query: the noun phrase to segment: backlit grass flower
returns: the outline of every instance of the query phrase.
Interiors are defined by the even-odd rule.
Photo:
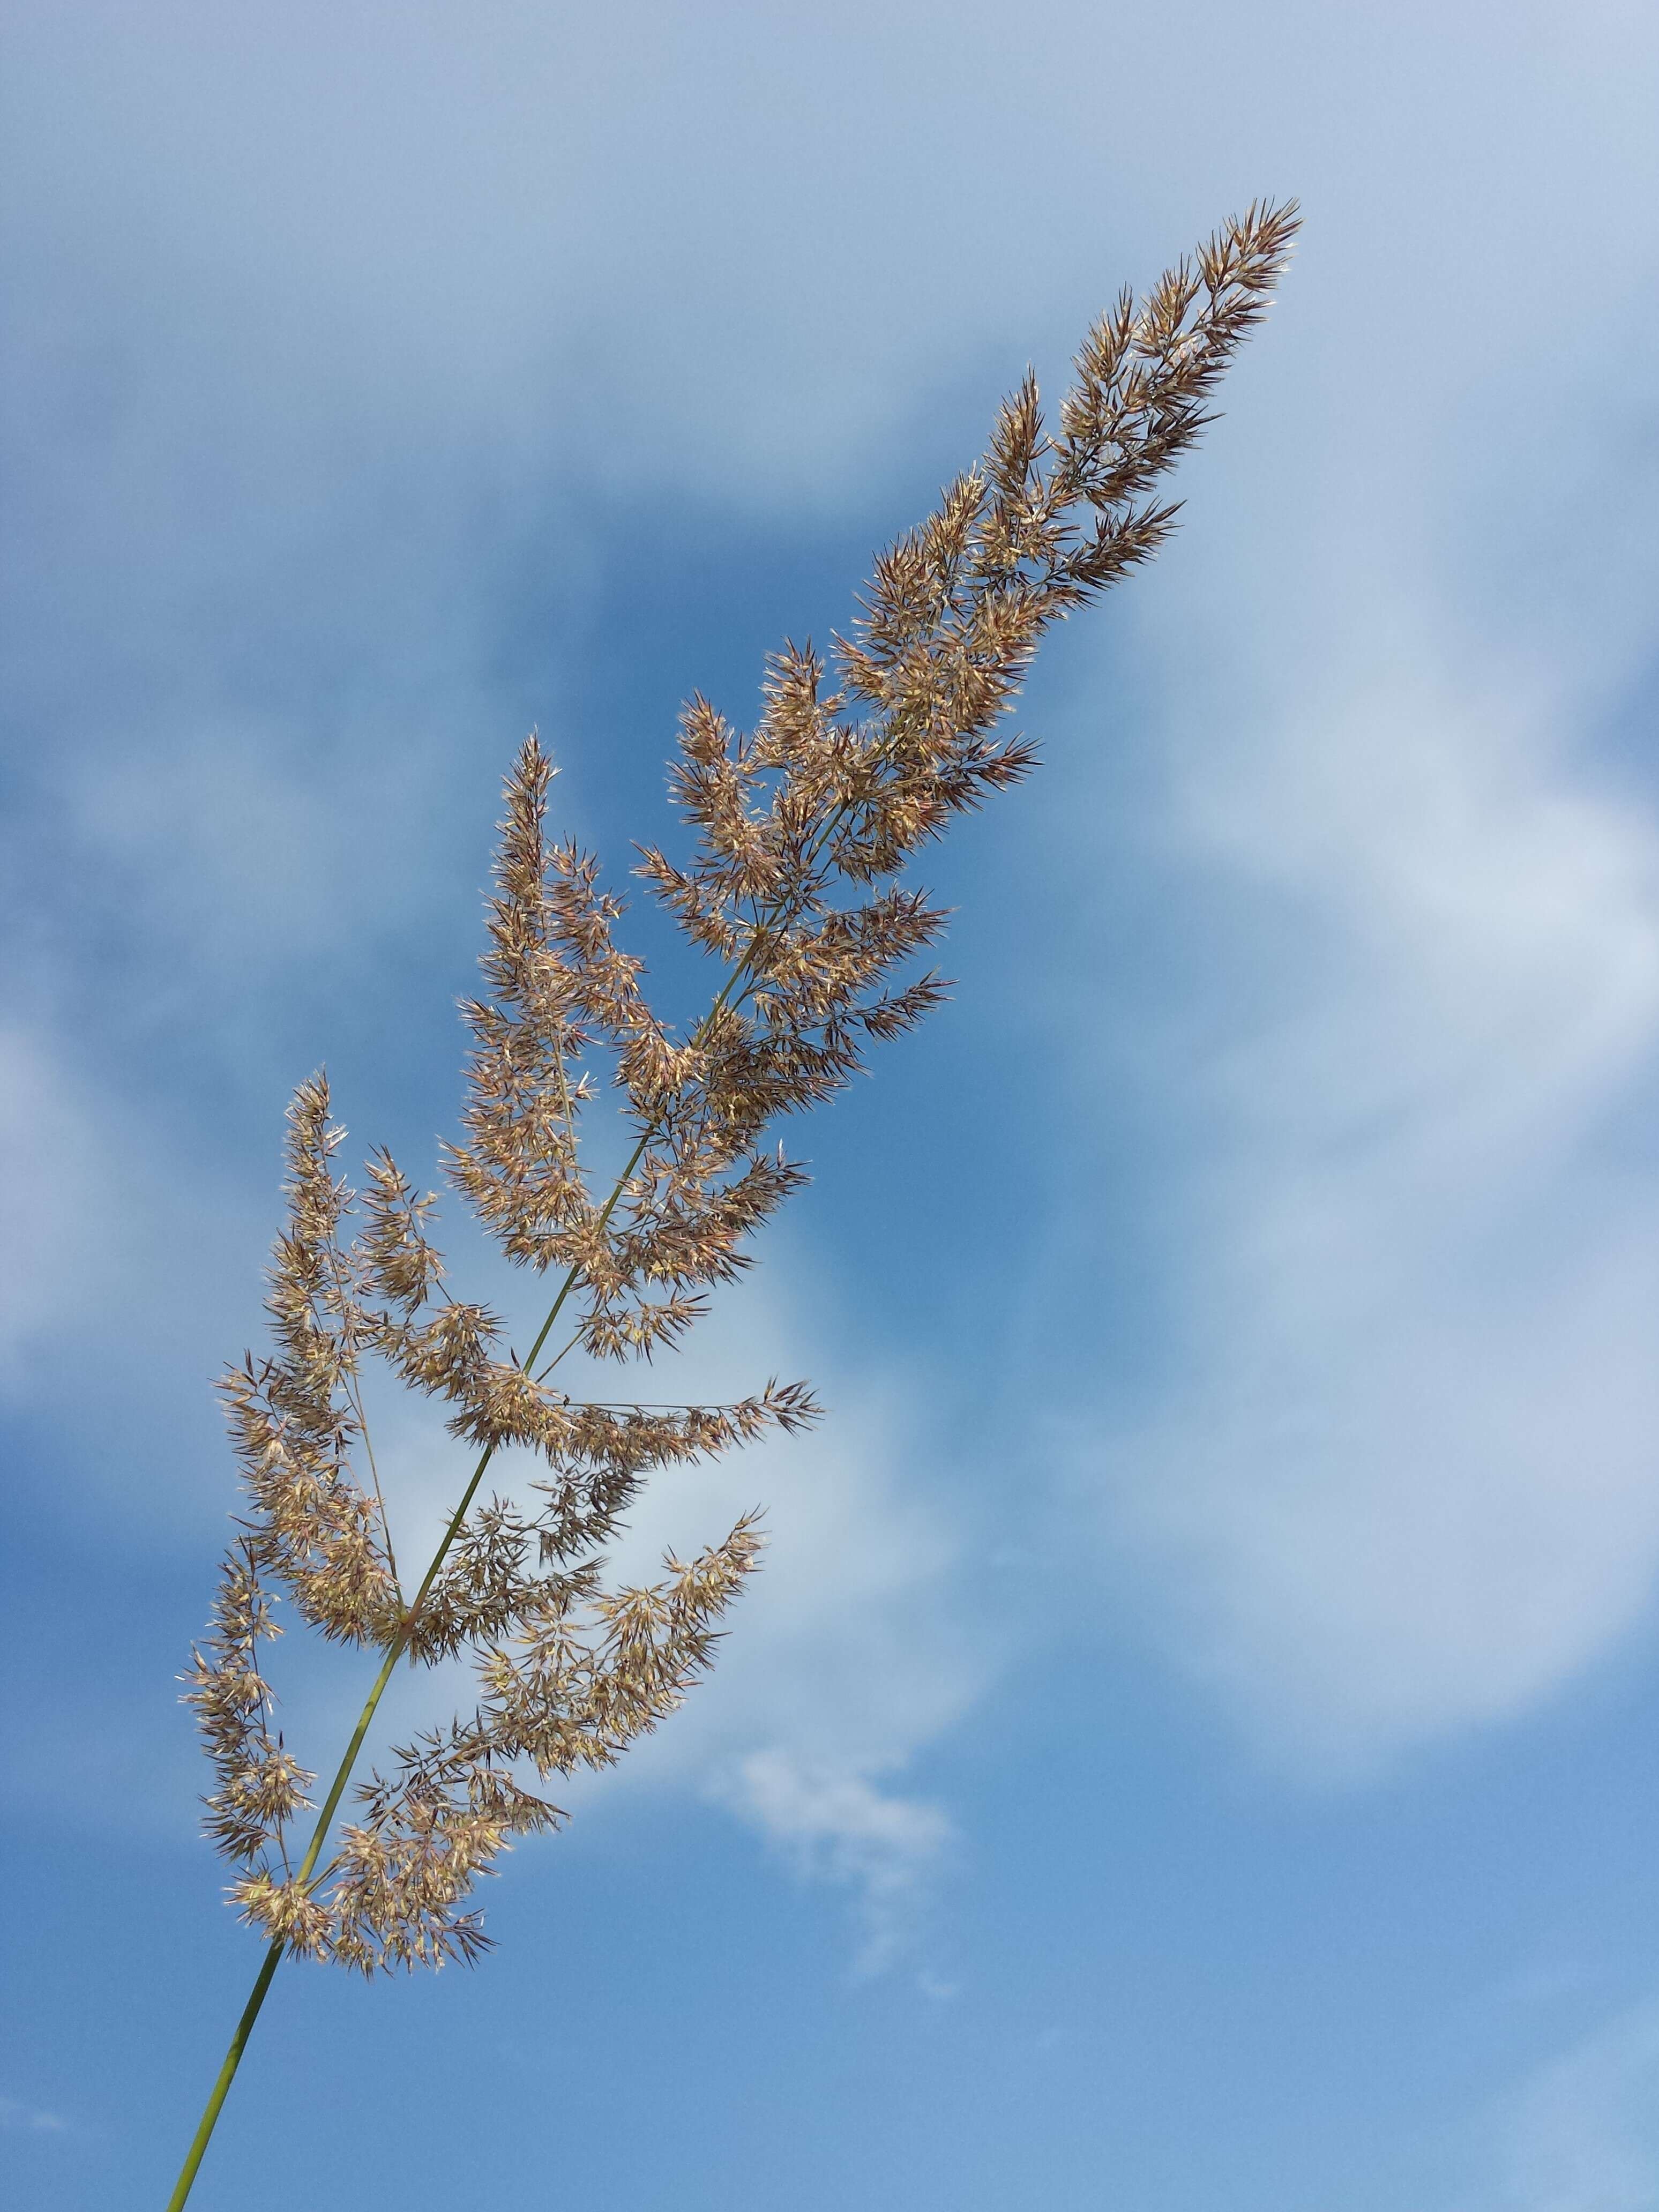
[[[769,664],[760,721],[744,732],[699,696],[684,709],[670,785],[688,838],[640,848],[636,875],[720,977],[696,1025],[676,1030],[654,1011],[597,859],[548,831],[552,763],[532,735],[508,776],[480,996],[463,1008],[471,1038],[465,1109],[444,1162],[453,1192],[516,1267],[550,1279],[546,1320],[520,1353],[487,1306],[454,1295],[435,1241],[437,1205],[381,1150],[354,1191],[336,1166],[342,1138],[320,1074],[302,1084],[289,1110],[287,1217],[270,1270],[270,1346],[231,1369],[222,1385],[245,1499],[205,1639],[185,1679],[215,1772],[205,1828],[233,1870],[232,1898],[268,1942],[265,1960],[171,2202],[183,2204],[270,1978],[287,1953],[370,1972],[474,1960],[486,1946],[475,1887],[515,1838],[559,1825],[558,1779],[610,1764],[672,1714],[713,1661],[728,1610],[762,1556],[755,1516],[642,1585],[612,1579],[605,1550],[653,1477],[817,1418],[805,1386],[770,1381],[732,1405],[575,1401],[556,1379],[567,1353],[626,1367],[678,1345],[751,1256],[756,1233],[805,1178],[787,1152],[790,1125],[846,1085],[873,1047],[915,1026],[945,988],[925,965],[946,919],[905,871],[955,819],[1030,774],[1035,750],[1006,720],[1044,631],[1155,553],[1175,524],[1159,486],[1201,430],[1219,377],[1265,309],[1297,227],[1294,208],[1260,205],[1229,224],[1137,303],[1126,293],[1088,334],[1052,430],[1030,375],[1000,409],[983,458],[945,489],[935,512],[879,558],[854,624],[826,653],[788,644]],[[363,1407],[370,1362],[435,1406],[472,1461],[441,1540],[415,1582],[398,1571]],[[322,1803],[272,1723],[274,1696],[262,1668],[282,1605],[325,1639],[378,1652],[380,1668]],[[393,1672],[468,1655],[477,1703],[371,1766],[337,1832],[334,1826]],[[620,1176],[596,1184],[579,1146],[583,1114],[607,1093],[623,1117],[629,1155]],[[539,1464],[513,1496],[484,1490],[490,1467],[510,1448]]]

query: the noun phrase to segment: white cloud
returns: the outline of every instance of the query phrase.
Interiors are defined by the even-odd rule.
[[[64,2120],[51,2112],[32,2107],[14,2097],[0,2095],[0,2129],[41,2133],[62,2132],[67,2125]]]
[[[53,1328],[64,1322],[103,1262],[101,1225],[108,1215],[108,1179],[95,1134],[76,1086],[52,1042],[29,1024],[0,1022],[0,1248],[6,1262],[0,1273],[0,1380],[12,1385],[22,1379],[27,1356]]]
[[[1079,1098],[1128,1072],[1160,1133],[1153,1160],[1158,1315],[1172,1318],[1149,1385],[1103,1440],[1098,1399],[1079,1409],[1068,1455],[1085,1512],[1104,1518],[1118,1597],[1278,1755],[1325,1771],[1364,1768],[1413,1743],[1523,1712],[1618,1644],[1646,1616],[1659,1567],[1659,1182],[1647,1138],[1659,1062],[1659,837],[1645,763],[1600,769],[1589,743],[1651,677],[1654,445],[1650,402],[1629,385],[1632,345],[1651,343],[1651,199],[1631,193],[1632,88],[1653,82],[1652,18],[1612,8],[1574,19],[1530,10],[1481,111],[1505,116],[1505,137],[1445,158],[1428,151],[1442,98],[1468,106],[1473,13],[1417,24],[1446,70],[1421,98],[1381,82],[1342,157],[1294,129],[1285,143],[1309,227],[1273,324],[1226,395],[1230,415],[1194,473],[1192,520],[1143,598],[1136,696],[1154,699],[1158,754],[1173,762],[1167,811],[1129,833],[1127,870],[1107,809],[1050,826],[1071,844],[1081,887],[1155,865],[1127,942],[1176,1002],[1134,997],[1135,1033],[1085,1039]],[[1127,939],[1090,938],[1054,990],[1061,1038]],[[1399,169],[1404,127],[1422,135],[1417,184]],[[1583,196],[1556,188],[1570,158]],[[1540,314],[1553,287],[1571,313]]]
[[[1470,2200],[1468,2212],[1652,2212],[1659,2204],[1659,2003],[1638,2007],[1574,2050],[1539,2070],[1493,2124],[1495,2184]]]
[[[889,1966],[912,1935],[917,1907],[955,1834],[951,1821],[941,1808],[919,1799],[884,1794],[870,1775],[844,1768],[811,1768],[780,1747],[747,1753],[713,1782],[710,1792],[760,1829],[804,1877],[852,1886],[859,1893],[863,1938],[856,1965],[860,1975],[872,1974]]]
[[[989,3],[700,8],[650,0],[581,17],[503,1],[422,10],[295,5],[278,25],[170,0],[133,20],[103,0],[76,0],[19,32],[15,158],[41,180],[43,260],[96,286],[107,307],[161,327],[144,380],[173,404],[177,324],[210,341],[265,430],[330,395],[304,441],[335,467],[398,437],[488,423],[491,447],[539,451],[549,438],[608,484],[690,486],[752,509],[833,511],[915,424],[927,387],[993,351],[1016,374],[1028,349],[1054,356],[1109,291],[1258,191],[1305,191],[1334,268],[1379,326],[1410,331],[1417,376],[1431,379],[1536,313],[1530,288],[1493,265],[1507,240],[1575,258],[1590,284],[1617,246],[1578,136],[1550,127],[1563,99],[1593,111],[1594,144],[1620,172],[1620,238],[1643,224],[1650,25],[1623,6],[1516,6],[1500,46],[1479,9],[1400,5],[1381,17],[1285,7],[1247,16],[1194,0],[1144,15],[1046,0],[1017,14]],[[1468,126],[1474,104],[1504,118],[1502,152]],[[217,382],[190,392],[192,420],[222,400]],[[1394,284],[1408,258],[1420,289],[1408,309]],[[48,337],[80,363],[54,301]]]
[[[1395,675],[1356,652],[1280,693],[1281,726],[1233,740],[1231,764],[1206,751],[1181,801],[1188,850],[1235,879],[1244,943],[1258,933],[1261,1014],[1241,1038],[1229,1012],[1162,1072],[1201,1134],[1182,1204],[1183,1380],[1147,1424],[1091,1462],[1109,1489],[1118,1538],[1164,1562],[1182,1657],[1242,1705],[1254,1729],[1291,1755],[1361,1765],[1415,1740],[1520,1711],[1604,1650],[1643,1615],[1659,1567],[1659,1198],[1648,1149],[1618,1131],[1644,1112],[1659,1049],[1659,827],[1640,802],[1597,787],[1564,742],[1580,701],[1481,684],[1474,641],[1461,682],[1438,672],[1435,631],[1393,610]]]
[[[963,1598],[966,1518],[934,1489],[924,1448],[926,1396],[913,1376],[902,1386],[870,1361],[831,1362],[824,1356],[831,1310],[827,1285],[785,1241],[760,1279],[710,1320],[704,1344],[684,1362],[684,1388],[699,1395],[732,1396],[767,1374],[813,1373],[830,1413],[821,1430],[659,1482],[639,1510],[617,1571],[648,1574],[665,1544],[682,1552],[720,1534],[741,1511],[763,1501],[768,1547],[762,1570],[738,1603],[715,1667],[649,1745],[629,1755],[627,1787],[691,1786],[722,1803],[776,1848],[801,1876],[849,1887],[855,1895],[860,1972],[886,1966],[914,1939],[951,1832],[945,1812],[902,1792],[905,1769],[970,1710],[1007,1656],[1003,1632],[975,1623]]]

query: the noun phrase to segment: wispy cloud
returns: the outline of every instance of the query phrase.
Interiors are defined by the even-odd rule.
[[[1362,1761],[1419,1738],[1520,1711],[1626,1632],[1647,1605],[1659,1553],[1651,1441],[1659,1420],[1650,1318],[1659,1303],[1659,1206],[1644,1156],[1617,1128],[1650,1082],[1659,1041],[1659,830],[1641,805],[1600,794],[1513,712],[1366,682],[1334,714],[1261,747],[1249,809],[1207,797],[1200,836],[1249,877],[1249,899],[1297,910],[1303,946],[1277,962],[1278,1012],[1244,1038],[1212,1044],[1196,1073],[1207,1155],[1182,1196],[1187,1373],[1164,1410],[1095,1464],[1109,1486],[1120,1531],[1178,1566],[1181,1648],[1284,1747]]]
[[[1597,276],[1565,331],[1537,316],[1535,176],[1493,155],[1493,221],[1477,240],[1427,194],[1378,202],[1377,261],[1353,250],[1370,218],[1311,198],[1307,241],[1271,337],[1273,374],[1250,388],[1250,436],[1223,429],[1206,460],[1228,495],[1178,547],[1140,616],[1168,775],[1162,810],[1130,856],[1162,872],[1134,913],[1141,952],[1172,1000],[1097,1045],[1159,1127],[1154,1199],[1165,1381],[1114,1423],[1079,1414],[1072,1462],[1133,1568],[1120,1580],[1158,1638],[1217,1688],[1274,1753],[1324,1771],[1368,1766],[1410,1744],[1527,1711],[1644,1619],[1659,1567],[1654,1313],[1659,1310],[1659,1203],[1646,1130],[1659,1068],[1659,821],[1646,762],[1620,759],[1609,737],[1620,704],[1644,696],[1659,647],[1648,592],[1656,444],[1618,365],[1655,327],[1628,183],[1613,154],[1584,171]],[[1581,51],[1534,21],[1505,92],[1517,115],[1543,111],[1547,56],[1619,137],[1621,93],[1597,80],[1606,39],[1648,82],[1656,52],[1634,20],[1605,10]],[[1062,987],[1074,1009],[1119,945],[1091,942]],[[1111,836],[1072,830],[1082,870],[1113,867]],[[1328,349],[1278,344],[1305,317],[1330,333]]]
[[[754,1825],[804,1877],[850,1887],[857,1895],[862,1937],[854,1969],[863,1978],[889,1967],[913,1938],[927,1887],[955,1837],[949,1814],[936,1804],[883,1790],[878,1777],[843,1767],[814,1769],[782,1748],[750,1752],[711,1784],[711,1793]]]
[[[24,1354],[83,1299],[100,1266],[100,1223],[112,1200],[109,1173],[92,1115],[51,1036],[35,1024],[0,1020],[0,1248],[8,1256],[0,1279],[0,1385],[20,1379]]]
[[[56,2113],[34,2107],[9,2095],[0,2095],[0,2130],[48,2133],[63,2132],[68,2123]]]
[[[1659,2003],[1650,2002],[1634,2009],[1537,2072],[1491,2124],[1493,2184],[1469,2202],[1464,2212],[1652,2212],[1659,2204]]]
[[[878,1972],[906,1954],[921,1929],[954,1831],[948,1812],[904,1789],[905,1771],[964,1717],[1008,1658],[1005,1632],[975,1625],[963,1595],[969,1531],[929,1485],[921,1395],[872,1362],[827,1356],[826,1334],[835,1334],[833,1287],[787,1239],[763,1277],[714,1316],[700,1350],[675,1363],[676,1389],[729,1397],[764,1375],[809,1372],[835,1412],[822,1431],[732,1457],[649,1492],[615,1564],[618,1574],[649,1574],[665,1545],[685,1553],[764,1498],[768,1547],[763,1568],[734,1613],[716,1668],[656,1737],[582,1797],[592,1812],[605,1790],[690,1787],[723,1806],[777,1850],[800,1879],[845,1887],[854,1899],[858,1972]]]

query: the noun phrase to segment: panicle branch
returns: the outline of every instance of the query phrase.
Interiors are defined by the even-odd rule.
[[[486,1308],[451,1299],[430,1229],[434,1200],[417,1194],[387,1152],[372,1157],[360,1200],[331,1167],[343,1133],[330,1121],[327,1085],[320,1075],[302,1085],[289,1111],[288,1222],[276,1240],[269,1303],[276,1356],[233,1370],[223,1387],[251,1511],[224,1566],[211,1638],[185,1679],[220,1783],[208,1803],[207,1831],[240,1873],[231,1892],[245,1918],[291,1950],[370,1970],[472,1959],[485,1944],[477,1913],[463,1910],[474,1882],[514,1837],[555,1825],[563,1815],[513,1778],[515,1761],[547,1773],[608,1763],[678,1703],[713,1650],[716,1619],[754,1563],[761,1541],[750,1518],[689,1567],[670,1559],[668,1581],[648,1589],[605,1590],[601,1552],[651,1474],[811,1424],[818,1408],[803,1384],[775,1382],[731,1406],[635,1407],[576,1402],[495,1352],[501,1326]],[[310,1783],[268,1725],[272,1697],[255,1663],[258,1641],[277,1633],[262,1573],[328,1637],[381,1644],[428,1664],[473,1649],[489,1694],[472,1718],[396,1753],[393,1771],[359,1790],[365,1812],[319,1874],[293,1870],[285,1832]],[[450,1430],[487,1453],[517,1445],[546,1463],[530,1510],[495,1496],[469,1514],[415,1606],[404,1606],[372,1503],[351,1474],[350,1449],[364,1435],[356,1379],[371,1352],[410,1386],[451,1404]]]
[[[273,1848],[281,1854],[287,1823],[308,1803],[303,1794],[314,1778],[295,1761],[269,1725],[275,1697],[258,1668],[258,1641],[280,1635],[259,1584],[255,1547],[245,1538],[234,1545],[224,1563],[206,1650],[193,1650],[185,1702],[192,1707],[219,1785],[206,1799],[205,1831],[231,1863],[246,1865]]]
[[[330,1123],[327,1082],[319,1075],[301,1085],[289,1111],[289,1223],[276,1242],[268,1304],[276,1355],[231,1368],[222,1382],[234,1450],[252,1510],[246,1540],[251,1560],[290,1595],[302,1619],[333,1639],[356,1644],[385,1643],[395,1632],[402,1607],[379,1512],[352,1474],[350,1451],[362,1429],[355,1392],[362,1355],[374,1337],[362,1298],[362,1256],[340,1240],[354,1195],[330,1164],[343,1133]]]

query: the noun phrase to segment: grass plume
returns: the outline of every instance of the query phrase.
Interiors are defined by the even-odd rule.
[[[487,1945],[474,1889],[514,1838],[557,1826],[556,1778],[610,1764],[673,1711],[714,1658],[724,1618],[762,1553],[755,1517],[638,1587],[607,1581],[604,1550],[653,1476],[817,1417],[805,1385],[775,1382],[727,1406],[574,1401],[554,1379],[568,1352],[627,1366],[680,1343],[718,1286],[750,1265],[753,1236],[804,1180],[777,1130],[842,1088],[874,1045],[914,1027],[944,991],[935,973],[915,971],[945,919],[903,876],[913,857],[960,816],[1030,772],[1034,749],[1002,726],[1044,631],[1154,554],[1176,523],[1161,482],[1202,431],[1218,380],[1265,310],[1297,225],[1294,205],[1258,205],[1227,225],[1138,301],[1126,292],[1088,332],[1051,432],[1030,374],[1001,407],[982,459],[945,489],[933,514],[878,558],[856,623],[828,656],[788,644],[769,661],[759,724],[740,732],[700,696],[684,709],[670,787],[693,837],[684,859],[643,846],[635,872],[722,977],[701,1021],[679,1035],[653,1012],[595,859],[548,832],[552,764],[532,734],[508,777],[480,997],[463,1008],[471,1040],[459,1141],[445,1151],[449,1184],[512,1261],[551,1282],[547,1319],[521,1353],[486,1306],[453,1295],[434,1237],[436,1206],[382,1150],[354,1191],[335,1166],[342,1136],[321,1075],[302,1084],[289,1110],[287,1219],[272,1257],[269,1350],[232,1368],[222,1384],[246,1504],[187,1688],[214,1771],[205,1829],[233,1870],[232,1899],[268,1944],[264,1963],[170,2203],[184,2204],[271,1977],[289,1954],[372,1972],[474,1960]],[[476,1455],[441,1540],[413,1589],[400,1577],[363,1419],[362,1375],[371,1360],[441,1407],[451,1434]],[[264,1656],[281,1602],[324,1638],[380,1653],[379,1673],[323,1800],[275,1728]],[[474,1710],[382,1756],[333,1826],[393,1672],[471,1653],[479,1690]],[[627,1165],[608,1189],[594,1188],[577,1140],[602,1068],[632,1138]],[[492,1462],[510,1446],[536,1454],[544,1469],[524,1498],[482,1494]]]

